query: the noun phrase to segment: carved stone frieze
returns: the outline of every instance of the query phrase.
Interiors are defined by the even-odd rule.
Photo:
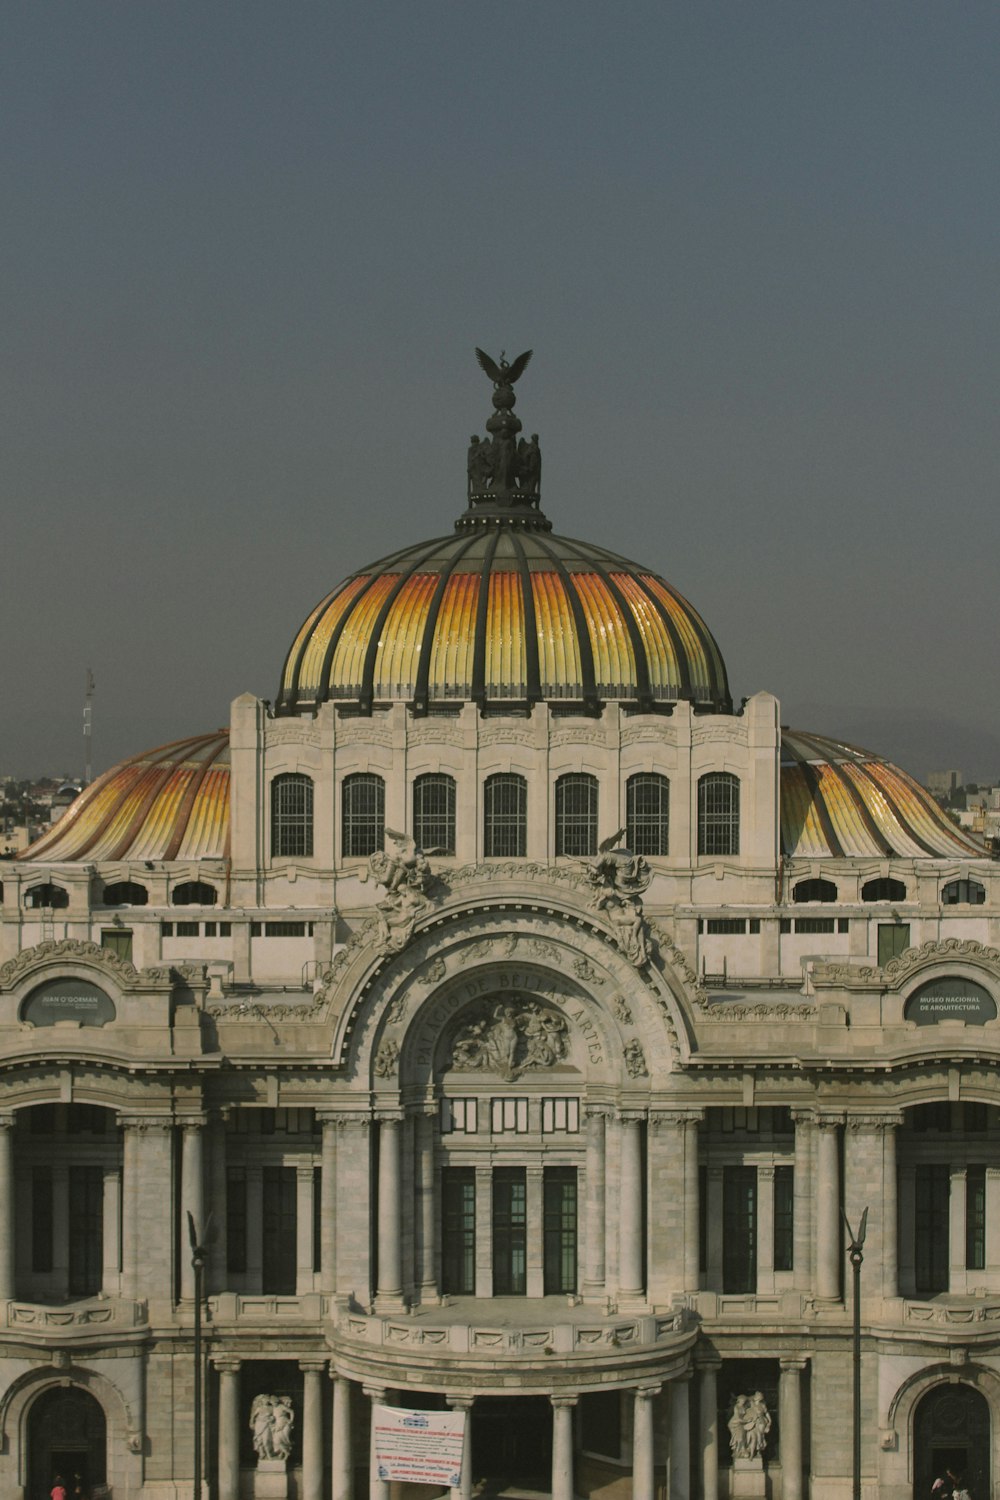
[[[775,1004],[731,1004],[727,1002],[712,1006],[707,1013],[707,1019],[719,1022],[739,1021],[802,1021],[815,1018],[817,1011],[816,1006],[806,1003],[797,1004],[786,1002]]]
[[[709,724],[697,724],[692,728],[691,741],[693,746],[716,742],[725,742],[746,743],[747,731],[738,721],[720,722],[716,720]]]
[[[25,949],[0,967],[0,987],[9,988],[24,974],[41,965],[61,961],[66,962],[81,961],[101,969],[125,984],[136,984],[140,978],[139,972],[132,963],[90,941],[74,939],[63,939],[56,941],[46,941]],[[147,971],[158,975],[158,971]]]
[[[500,744],[514,744],[531,749],[535,748],[535,737],[529,730],[500,724],[492,724],[481,729],[479,735],[479,746],[487,747]]]
[[[319,1019],[326,1007],[326,1000],[323,992],[318,992],[311,1000],[296,1004],[283,1003],[262,1005],[256,1001],[238,1001],[221,1005],[211,1004],[206,1006],[207,1013],[219,1020],[234,1022],[244,1022],[307,1021]]]
[[[620,741],[622,746],[629,746],[639,743],[653,742],[659,744],[672,743],[674,738],[673,730],[668,721],[664,720],[656,723],[636,724],[626,724],[621,731]]]
[[[443,745],[462,748],[465,742],[462,726],[458,722],[441,719],[433,718],[413,721],[407,727],[407,744],[412,747],[427,745]]]
[[[606,747],[608,743],[607,732],[601,728],[587,724],[554,726],[559,721],[551,721],[549,743],[553,748],[573,744],[585,744]]]
[[[438,956],[424,966],[417,976],[417,982],[424,986],[429,987],[441,982],[446,977],[447,969],[444,959]]]
[[[348,746],[357,744],[378,746],[391,749],[393,745],[393,733],[390,725],[379,723],[367,717],[363,718],[337,720],[336,740],[338,746]]]
[[[568,1052],[567,1023],[563,1017],[533,1001],[516,1003],[487,1001],[468,1012],[452,1039],[449,1066],[456,1071],[479,1071],[496,1074],[506,1081],[513,1081],[527,1071],[554,1067]]]
[[[589,986],[603,987],[605,979],[586,956],[582,956],[573,961],[572,968],[574,973],[581,982]]]
[[[320,733],[313,723],[297,718],[284,718],[268,722],[265,734],[265,743],[268,747],[273,745],[300,744],[314,748],[320,745]]]
[[[407,997],[405,993],[400,993],[391,1001],[386,1011],[385,1018],[387,1024],[392,1025],[398,1024],[404,1019],[407,1007]]]
[[[458,961],[463,967],[494,958],[503,958],[512,956],[518,945],[520,935],[513,933],[503,933],[481,939],[462,949],[459,954]]]
[[[921,968],[946,962],[966,962],[986,968],[1000,978],[1000,949],[982,944],[972,938],[946,938],[929,941],[917,947],[908,949],[881,968],[872,964],[831,963],[814,965],[813,981],[816,986],[867,987],[885,985],[896,988],[911,974]]]

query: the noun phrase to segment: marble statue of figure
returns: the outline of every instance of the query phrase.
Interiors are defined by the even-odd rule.
[[[749,1398],[742,1394],[736,1397],[732,1411],[727,1424],[730,1435],[730,1448],[733,1458],[744,1458],[748,1456],[746,1420],[750,1404]]]
[[[425,854],[408,835],[385,828],[386,850],[376,850],[369,858],[370,874],[392,895],[405,885],[423,892],[433,877]]]
[[[258,1459],[272,1460],[275,1456],[272,1440],[274,1396],[258,1394],[252,1404],[249,1423],[252,1433],[253,1446]]]
[[[767,1444],[767,1437],[772,1427],[772,1419],[761,1391],[756,1391],[750,1399],[745,1419],[747,1450],[750,1457],[762,1456]]]
[[[286,1461],[290,1458],[292,1449],[292,1429],[294,1422],[294,1414],[290,1397],[285,1394],[276,1398],[272,1409],[273,1417],[272,1422],[271,1439],[275,1457]]]

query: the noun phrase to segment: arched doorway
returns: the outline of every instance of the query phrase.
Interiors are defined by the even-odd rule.
[[[967,1487],[978,1500],[991,1494],[990,1453],[990,1418],[988,1402],[980,1392],[964,1383],[948,1383],[934,1387],[919,1401],[914,1418],[914,1496],[926,1500],[936,1477],[947,1478],[947,1471],[964,1476]]]
[[[106,1425],[104,1413],[98,1401],[85,1390],[71,1386],[59,1386],[43,1392],[33,1403],[28,1414],[28,1477],[27,1500],[47,1500],[55,1475],[60,1473],[70,1491],[75,1475],[80,1474],[86,1492],[106,1480]]]

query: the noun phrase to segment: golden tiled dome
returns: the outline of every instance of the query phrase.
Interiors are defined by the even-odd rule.
[[[276,710],[284,715],[310,712],[327,699],[356,703],[365,712],[375,703],[402,700],[422,711],[435,704],[469,702],[500,707],[541,702],[577,702],[591,710],[604,700],[619,700],[647,710],[684,699],[706,709],[729,711],[731,704],[725,666],[716,641],[695,609],[660,576],[605,549],[552,534],[542,517],[514,525],[465,519],[456,534],[404,549],[350,576],[316,606],[299,631],[285,662]]]

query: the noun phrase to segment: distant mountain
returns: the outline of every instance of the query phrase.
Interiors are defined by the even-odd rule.
[[[1000,736],[969,723],[943,717],[855,704],[841,705],[793,700],[780,702],[782,722],[795,729],[825,734],[851,742],[887,757],[924,783],[930,771],[957,768],[967,782],[1000,782]]]

